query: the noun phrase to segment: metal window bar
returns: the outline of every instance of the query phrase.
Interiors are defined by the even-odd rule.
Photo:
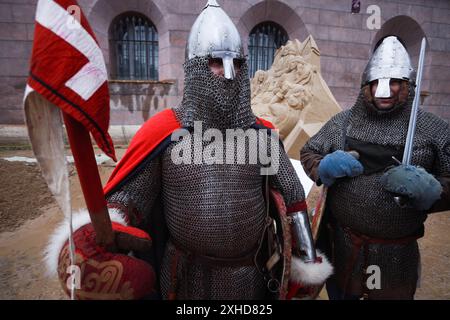
[[[276,50],[283,45],[285,45],[288,40],[288,36],[285,30],[280,26],[272,22],[264,22],[254,27],[249,36],[248,46],[249,60],[249,74],[252,78],[257,70],[268,70],[271,66],[273,62]]]
[[[114,74],[117,79],[131,80],[135,79],[144,80],[158,80],[158,37],[156,29],[152,23],[146,18],[136,14],[127,14],[116,21],[112,29],[112,47],[114,48],[116,65]]]

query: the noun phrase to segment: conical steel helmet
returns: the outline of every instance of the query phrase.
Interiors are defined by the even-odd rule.
[[[415,72],[412,66],[410,57],[406,49],[396,36],[387,36],[376,49],[369,61],[362,76],[362,85],[364,85],[378,79],[378,86],[375,95],[376,98],[386,98],[390,96],[390,79],[397,79],[406,80],[411,82],[415,82]]]
[[[235,73],[233,59],[244,59],[242,43],[238,30],[230,18],[222,9],[216,0],[209,0],[196,20],[193,25],[190,32],[187,44],[186,53],[186,60],[198,57],[210,56],[212,58],[218,58],[222,59],[224,68],[224,76],[228,79],[234,79]]]

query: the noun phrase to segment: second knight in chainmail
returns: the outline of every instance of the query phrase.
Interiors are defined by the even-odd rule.
[[[418,269],[420,261],[417,239],[423,235],[424,229],[423,225],[428,213],[450,209],[449,189],[450,185],[450,133],[449,124],[431,113],[419,109],[411,165],[399,165],[402,159],[414,95],[414,74],[407,51],[396,36],[383,38],[369,62],[363,75],[362,87],[358,99],[353,107],[336,115],[314,136],[307,143],[301,151],[301,162],[311,178],[329,188],[325,215],[328,219],[328,229],[323,230],[320,241],[328,248],[334,260],[335,274],[327,283],[328,295],[333,299],[356,299],[362,297],[373,299],[413,299],[419,275]],[[402,205],[397,204],[394,197],[400,195],[408,201]],[[356,157],[347,151],[357,151]],[[369,277],[378,273],[378,279]]]
[[[255,261],[256,253],[267,226],[265,190],[266,177],[261,175],[262,163],[249,161],[253,148],[235,149],[230,157],[245,159],[244,162],[224,162],[229,155],[225,144],[212,152],[206,152],[213,138],[204,139],[213,129],[225,136],[228,129],[256,130],[263,125],[253,114],[250,105],[250,87],[246,62],[243,55],[239,34],[230,19],[215,1],[209,1],[194,24],[189,37],[185,65],[185,88],[182,102],[177,108],[167,110],[149,120],[136,136],[142,136],[145,129],[160,135],[151,127],[169,131],[161,121],[174,124],[173,128],[182,128],[183,135],[174,141],[173,136],[162,137],[157,146],[120,182],[107,192],[108,206],[120,210],[130,223],[147,231],[153,237],[154,253],[149,259],[157,271],[161,299],[262,299],[268,297],[268,283],[264,273]],[[270,176],[268,183],[280,192],[287,207],[287,214],[294,215],[305,211],[305,195],[301,184],[279,140],[271,135],[264,146],[269,150],[278,150],[269,156],[278,159],[278,172]],[[132,157],[125,155],[119,166],[123,169]],[[214,152],[223,154],[223,162],[212,161],[218,157]],[[136,137],[129,150],[140,145]],[[174,159],[174,154],[185,160],[179,162]],[[272,280],[272,291],[279,290]],[[149,134],[142,139],[156,139]],[[280,148],[273,149],[271,144],[276,144]],[[308,261],[320,265],[320,261]]]

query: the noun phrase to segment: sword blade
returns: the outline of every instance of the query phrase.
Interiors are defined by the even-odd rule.
[[[418,110],[420,101],[420,94],[422,77],[425,55],[426,44],[426,40],[427,39],[423,38],[421,44],[420,54],[419,58],[418,69],[416,80],[416,89],[410,117],[407,135],[406,139],[404,152],[402,162],[405,165],[409,165],[411,162],[412,153],[415,131],[416,127],[417,115]]]

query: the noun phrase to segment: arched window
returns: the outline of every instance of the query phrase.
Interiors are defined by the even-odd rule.
[[[253,77],[257,70],[268,70],[272,64],[276,50],[283,45],[285,45],[288,40],[287,32],[279,25],[273,22],[263,22],[253,28],[250,34],[248,43],[249,63],[249,69],[250,77]]]
[[[116,79],[133,80],[133,79],[144,80],[158,80],[158,34],[156,29],[152,22],[144,16],[138,13],[127,13],[118,17],[114,20],[110,30],[110,47],[113,53],[112,66],[112,77]]]

